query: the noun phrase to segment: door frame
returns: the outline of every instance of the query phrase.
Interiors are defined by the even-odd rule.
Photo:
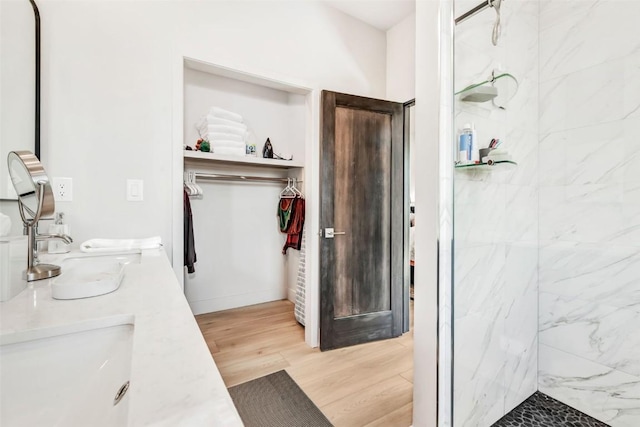
[[[410,223],[410,188],[411,184],[410,175],[410,158],[411,154],[410,145],[410,116],[409,112],[410,108],[415,106],[415,98],[404,103],[403,108],[404,121],[403,126],[403,139],[404,161],[403,169],[404,175],[404,182],[403,186],[404,196],[404,207],[403,224],[404,230],[403,234],[404,238],[404,251],[403,264],[404,268],[403,289],[403,333],[409,332],[410,328],[410,239],[409,235]]]

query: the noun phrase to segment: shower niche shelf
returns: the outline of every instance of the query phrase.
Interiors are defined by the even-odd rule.
[[[469,170],[498,171],[509,171],[514,169],[517,167],[517,163],[515,161],[505,160],[503,161],[497,161],[492,164],[483,163],[471,164],[456,164],[454,169],[463,170]]]

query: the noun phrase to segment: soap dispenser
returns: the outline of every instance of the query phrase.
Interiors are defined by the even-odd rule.
[[[69,228],[68,224],[64,223],[64,212],[60,212],[56,214],[56,218],[54,224],[49,225],[49,234],[55,234],[70,235]],[[56,240],[50,240],[48,243],[48,253],[58,254],[70,252],[70,245],[62,241]]]

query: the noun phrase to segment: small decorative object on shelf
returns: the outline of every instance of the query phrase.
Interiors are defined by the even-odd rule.
[[[257,153],[257,149],[256,144],[247,144],[246,147],[246,155],[256,157]]]
[[[198,151],[207,152],[211,152],[211,146],[209,141],[205,139],[199,138],[201,139],[198,139],[195,146],[195,150]],[[190,150],[191,148],[187,146],[187,150]]]
[[[273,148],[269,138],[268,137],[262,149],[263,158],[273,158]]]

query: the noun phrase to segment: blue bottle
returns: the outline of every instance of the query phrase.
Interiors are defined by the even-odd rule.
[[[472,159],[472,152],[473,132],[471,124],[465,124],[459,135],[459,140],[458,161],[461,163],[469,163]]]

